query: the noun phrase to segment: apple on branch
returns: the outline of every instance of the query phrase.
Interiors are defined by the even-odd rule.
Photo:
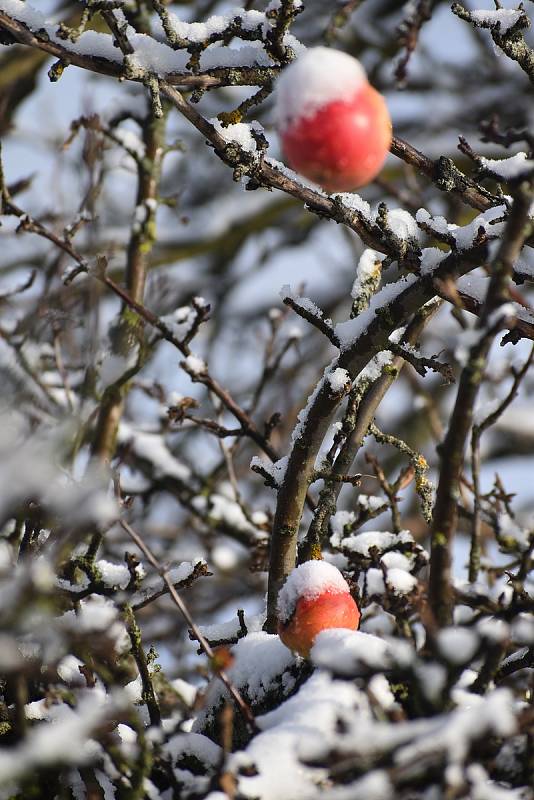
[[[338,569],[326,561],[312,560],[302,564],[291,572],[279,593],[277,608],[278,616],[278,632],[281,640],[288,648],[302,656],[307,657],[318,633],[328,628],[344,628],[354,630],[358,628],[360,617],[359,608],[350,593],[349,586]]]
[[[382,168],[390,147],[392,135],[391,119],[383,96],[370,85],[362,65],[354,58],[343,52],[323,47],[315,47],[307,50],[283,71],[276,84],[276,126],[280,137],[284,155],[290,167],[330,192],[350,191],[367,184],[375,178]]]

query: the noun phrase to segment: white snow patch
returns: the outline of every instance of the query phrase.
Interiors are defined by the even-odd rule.
[[[502,8],[497,10],[474,10],[470,12],[472,18],[479,26],[490,28],[498,27],[501,34],[505,33],[518,22],[520,18],[525,13],[521,10],[515,9],[506,9]]]
[[[192,476],[188,467],[177,460],[172,454],[166,445],[162,434],[135,430],[127,423],[121,421],[118,437],[120,442],[129,442],[134,452],[139,458],[152,464],[156,477],[173,477],[180,481],[186,481]]]
[[[395,236],[402,240],[413,240],[417,242],[419,240],[421,233],[416,221],[410,213],[404,209],[398,208],[387,211],[387,224]]]
[[[344,392],[347,386],[351,384],[351,379],[349,373],[344,368],[337,368],[327,376],[327,380],[330,386],[330,388],[333,394],[340,394]]]
[[[188,369],[195,375],[204,375],[207,371],[207,366],[205,362],[199,357],[193,354],[191,354],[185,359],[185,363]]]
[[[317,667],[333,670],[337,674],[352,676],[364,674],[371,670],[386,670],[398,665],[406,666],[412,661],[414,653],[413,648],[408,642],[394,639],[386,640],[368,633],[343,629],[335,629],[322,630],[317,636],[311,650],[311,658]]]
[[[367,81],[364,69],[357,60],[343,52],[323,47],[315,47],[307,50],[288,66],[283,71],[277,82],[275,90],[275,116],[277,127],[282,133],[294,123],[303,118],[311,117],[321,108],[334,101],[350,101]]]
[[[534,160],[528,159],[527,154],[523,152],[520,152],[511,157],[503,159],[490,159],[481,157],[480,160],[482,166],[496,176],[504,180],[508,180],[517,178],[534,169]]]
[[[443,656],[452,664],[458,664],[467,663],[474,655],[478,649],[479,639],[475,632],[464,627],[454,626],[440,630],[437,639],[438,647]]]

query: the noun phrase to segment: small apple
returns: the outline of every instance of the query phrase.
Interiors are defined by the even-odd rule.
[[[307,50],[283,71],[276,84],[276,124],[285,157],[290,167],[330,192],[350,191],[371,182],[382,168],[390,147],[392,135],[391,119],[384,99],[368,82],[365,71],[358,61],[346,53],[323,47],[315,47]]]
[[[330,628],[343,628],[355,630],[359,627],[360,611],[349,590],[349,586],[338,569],[326,561],[313,560],[304,563],[294,569],[287,579],[279,594],[277,607],[278,613],[278,633],[283,643],[294,652],[307,658],[318,632]]]

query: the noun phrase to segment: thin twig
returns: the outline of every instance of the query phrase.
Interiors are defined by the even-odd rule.
[[[223,683],[234,700],[251,732],[255,733],[258,730],[253,713],[227,675],[224,670],[217,668],[214,652],[193,619],[187,607],[175,588],[167,571],[154,555],[148,546],[126,521],[120,519],[119,523],[163,579],[173,601],[186,621],[207,657],[217,676]]]

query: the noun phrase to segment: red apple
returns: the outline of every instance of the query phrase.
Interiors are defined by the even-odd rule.
[[[392,134],[391,119],[384,99],[368,82],[363,68],[357,60],[342,52],[322,47],[307,50],[284,70],[276,85],[276,120],[284,154],[290,167],[331,192],[349,191],[369,183],[379,172],[388,154]]]
[[[322,561],[308,561],[296,568],[289,576],[280,593],[278,601],[278,632],[281,640],[288,648],[302,656],[307,657],[318,633],[329,628],[345,628],[356,630],[359,624],[360,612],[356,603],[350,594],[348,585],[338,569],[329,563]]]

